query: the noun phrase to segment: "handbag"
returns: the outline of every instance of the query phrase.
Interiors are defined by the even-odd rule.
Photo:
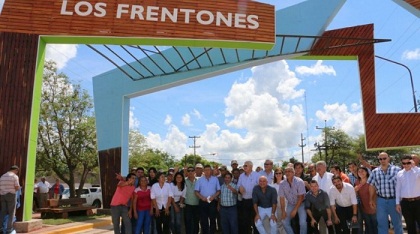
[[[360,228],[360,224],[358,220],[356,223],[351,222],[353,221],[351,220],[346,220],[346,222],[348,229],[353,229]]]

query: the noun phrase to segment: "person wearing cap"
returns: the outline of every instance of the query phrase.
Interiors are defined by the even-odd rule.
[[[195,167],[195,175],[198,179],[199,178],[203,175],[203,165],[201,163],[197,163]]]
[[[252,195],[253,189],[258,183],[259,178],[259,174],[253,170],[253,163],[250,161],[245,161],[243,168],[245,172],[240,175],[238,183],[239,190],[242,196],[241,210],[239,215],[240,227],[239,233],[245,233],[247,234],[252,232],[251,229],[253,229],[255,233],[257,230],[255,226],[254,220],[255,216],[255,211],[253,205]]]
[[[47,200],[49,197],[49,191],[51,187],[51,185],[46,179],[44,175],[42,178],[41,176],[41,181],[37,183],[38,191],[38,198],[39,202],[38,202],[41,208],[44,208],[48,206],[47,201]]]
[[[199,199],[195,194],[195,190],[194,190],[197,179],[195,176],[195,171],[194,167],[190,166],[186,170],[188,174],[185,180],[186,194],[184,202],[185,204],[185,209],[184,207],[185,215],[185,224],[186,234],[197,234],[199,231]]]
[[[232,160],[231,163],[232,170],[238,168],[238,164],[237,160]]]
[[[3,233],[3,221],[6,215],[9,217],[7,221],[6,233],[11,233],[13,229],[13,221],[15,216],[16,210],[16,206],[17,202],[16,195],[17,192],[20,188],[19,179],[17,175],[19,171],[19,167],[13,165],[9,170],[9,171],[4,174],[0,177],[0,199],[1,207],[0,218],[1,222],[0,233]]]
[[[220,177],[219,175],[218,178],[220,185],[224,184],[224,176],[230,171],[228,171],[226,166],[224,165],[222,165],[219,169],[220,173]]]

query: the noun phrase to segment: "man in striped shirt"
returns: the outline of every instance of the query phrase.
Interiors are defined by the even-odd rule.
[[[5,233],[11,233],[13,229],[13,220],[15,216],[16,208],[16,191],[20,190],[19,179],[17,175],[19,169],[17,166],[12,166],[9,171],[4,174],[0,178],[0,193],[1,209],[0,218],[2,225],[5,216],[8,215],[7,229]],[[3,224],[0,228],[0,233],[3,233]]]

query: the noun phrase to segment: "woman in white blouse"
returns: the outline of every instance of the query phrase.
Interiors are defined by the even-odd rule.
[[[280,182],[283,180],[284,176],[282,168],[276,168],[274,172],[274,179],[272,184],[269,185],[273,187],[274,187],[278,194],[279,186]],[[278,233],[282,234],[286,234],[286,232],[283,226],[283,224],[281,220],[282,215],[280,205],[280,200],[279,195],[277,198],[278,202],[276,210],[277,221]],[[264,226],[266,226],[265,224]]]
[[[184,205],[184,201],[186,194],[185,178],[184,177],[182,173],[178,172],[174,175],[174,179],[171,185],[172,189],[173,196],[171,210],[171,228],[172,234],[182,234],[181,230],[182,222],[182,209]]]
[[[173,197],[172,189],[170,184],[165,183],[165,176],[162,172],[157,175],[158,182],[152,185],[151,194],[152,204],[154,208],[154,214],[156,222],[156,229],[159,234],[170,234],[169,228],[170,222],[170,208]]]

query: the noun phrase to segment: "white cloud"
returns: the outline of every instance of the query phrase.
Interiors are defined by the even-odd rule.
[[[298,150],[290,150],[290,146],[296,146],[300,141],[300,135],[306,128],[305,119],[302,106],[294,104],[298,98],[303,98],[304,90],[298,88],[300,81],[284,60],[252,68],[252,76],[242,83],[237,82],[233,84],[230,91],[225,99],[225,127],[215,123],[208,123],[204,131],[195,135],[201,136],[196,143],[202,147],[197,149],[197,153],[202,155],[217,151],[217,155],[207,158],[229,165],[232,159],[239,160],[239,163],[243,163],[245,159],[250,159],[257,165],[261,165],[265,159],[270,158],[276,161],[287,160],[292,157],[300,158],[300,154],[294,155]],[[175,155],[182,155],[193,152],[189,148],[189,142],[186,134],[182,132],[172,124],[165,138],[153,133],[147,133],[148,144],[165,150],[169,153]],[[182,118],[182,125],[190,125],[190,113],[185,114]]]
[[[409,51],[411,50],[408,50],[404,51],[402,57],[403,59],[412,60],[420,60],[420,48],[416,48],[416,49]]]
[[[140,126],[140,121],[134,116],[134,112],[135,108],[134,107],[130,107],[129,116],[129,125],[130,129],[138,129]]]
[[[147,143],[150,147],[160,149],[173,155],[179,160],[186,153],[186,146],[188,142],[188,136],[182,132],[174,125],[170,125],[167,133],[163,140],[160,135],[149,132],[146,137],[147,139]]]
[[[195,109],[194,109],[191,114],[197,118],[198,119],[202,119],[203,117],[199,111]]]
[[[182,118],[182,121],[181,122],[183,126],[192,126],[191,122],[191,118],[189,114],[185,114]]]
[[[73,59],[77,54],[77,49],[78,45],[57,44],[49,44],[47,45],[46,54],[46,60],[52,60],[56,62],[58,67],[56,68],[61,69],[65,67],[69,60]]]
[[[336,72],[333,66],[327,66],[322,64],[323,62],[322,60],[318,60],[315,64],[309,67],[305,66],[297,66],[295,69],[296,72],[301,75],[316,75],[318,76],[323,75],[323,74],[336,76]]]
[[[171,115],[166,115],[166,117],[164,121],[164,125],[170,125],[172,123],[172,119]]]
[[[351,136],[356,136],[364,133],[364,124],[363,115],[361,109],[361,105],[355,103],[351,104],[350,111],[346,104],[341,104],[336,103],[332,104],[328,104],[324,105],[324,109],[316,111],[316,115],[321,122],[325,120],[334,122],[333,127],[337,128],[342,130]]]

